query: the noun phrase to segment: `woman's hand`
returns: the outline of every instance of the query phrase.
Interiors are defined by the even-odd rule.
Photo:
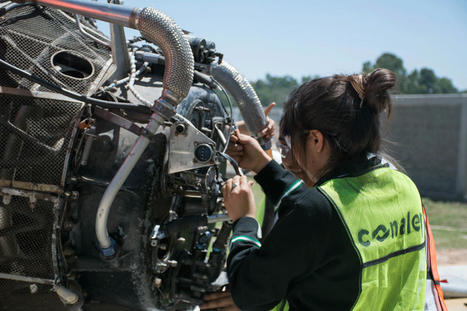
[[[271,159],[255,139],[249,136],[241,134],[237,129],[231,136],[231,142],[234,144],[236,152],[233,158],[238,162],[239,166],[245,169],[251,170],[257,173],[272,160]]]
[[[275,107],[276,103],[272,102],[271,104],[267,106],[264,110],[264,114],[265,114],[267,120],[267,124],[263,130],[259,133],[261,137],[268,139],[275,135],[275,121],[269,118],[268,116],[272,109]],[[240,132],[241,133],[247,135],[252,135],[248,130],[244,121],[242,120],[241,120],[235,123]],[[252,133],[255,134],[257,133]]]
[[[269,118],[268,116],[271,110],[275,107],[276,103],[274,102],[273,101],[270,105],[265,108],[264,112],[267,119],[267,124],[265,128],[260,132],[261,137],[263,137],[268,140],[269,139],[273,137],[275,133],[275,121]]]
[[[226,151],[226,153],[234,159],[237,163],[240,162],[241,159],[243,155],[243,146],[238,143],[237,140],[238,142],[237,136],[231,135],[231,139],[230,139],[228,147]]]
[[[251,188],[252,182],[248,181],[247,176],[238,176],[238,175],[226,181],[222,189],[225,207],[231,219],[235,221],[240,218],[246,216],[254,218],[256,217],[256,207],[253,193]]]
[[[205,301],[200,307],[201,310],[212,309],[222,310],[229,311],[241,311],[236,306],[233,301],[233,300],[229,291],[225,291],[227,292],[219,292],[206,295],[203,297]]]
[[[267,118],[267,124],[265,128],[258,134],[266,139],[270,139],[274,136],[275,132],[275,121],[269,118],[268,115],[275,106],[277,104],[273,102],[265,108],[264,112]],[[243,146],[237,142],[237,140],[233,141],[231,138],[226,153],[236,160],[234,161],[240,162],[241,158],[243,154]],[[236,125],[238,129],[240,134],[245,135],[251,135],[248,130],[246,126],[244,120],[236,122]]]

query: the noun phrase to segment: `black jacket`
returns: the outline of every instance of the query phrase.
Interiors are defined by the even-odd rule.
[[[227,270],[233,298],[238,307],[243,310],[269,310],[278,304],[285,297],[289,303],[290,310],[349,310],[358,298],[361,269],[359,259],[344,226],[329,200],[318,190],[302,184],[283,198],[286,192],[297,182],[297,178],[272,160],[265,168],[255,176],[256,181],[261,185],[268,199],[275,204],[280,204],[278,208],[278,220],[259,248],[258,224],[255,219],[247,217],[240,218],[234,225]],[[318,184],[332,178],[351,175],[357,176],[379,165],[380,161],[374,158],[357,166],[344,166],[322,179]]]

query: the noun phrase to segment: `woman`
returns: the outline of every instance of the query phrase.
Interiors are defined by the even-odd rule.
[[[382,164],[379,158],[371,155],[378,154],[380,146],[380,114],[384,111],[390,116],[391,106],[388,90],[395,85],[395,76],[390,70],[378,69],[366,75],[336,76],[313,80],[304,84],[292,93],[285,105],[279,131],[285,145],[282,152],[285,158],[284,165],[300,175],[300,179],[271,160],[254,139],[237,133],[233,139],[243,148],[238,164],[257,173],[255,178],[277,209],[277,222],[261,246],[252,191],[246,177],[237,176],[227,181],[223,189],[224,202],[234,225],[227,271],[231,285],[231,294],[236,305],[243,310],[269,310],[279,303],[283,309],[302,310],[423,310],[424,306],[426,271],[425,240],[421,202],[417,189],[407,176]]]

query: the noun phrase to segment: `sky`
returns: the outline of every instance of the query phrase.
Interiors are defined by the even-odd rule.
[[[165,13],[184,29],[188,30],[198,36],[215,42],[218,51],[224,54],[225,59],[250,80],[262,78],[268,73],[275,75],[290,75],[296,78],[308,75],[318,75],[323,76],[339,73],[346,74],[360,72],[364,61],[373,61],[384,52],[391,52],[403,59],[404,65],[409,71],[426,67],[433,69],[438,76],[450,78],[456,87],[462,90],[467,89],[467,0],[393,0],[389,1],[377,0],[343,0],[339,1],[291,0],[286,1],[268,0],[166,0],[125,0],[124,5],[128,7],[153,7]]]

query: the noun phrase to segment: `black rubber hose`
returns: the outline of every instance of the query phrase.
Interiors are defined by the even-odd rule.
[[[2,16],[14,9],[26,6],[35,5],[34,3],[22,3],[24,4],[13,3],[13,4],[0,8],[0,16]]]

